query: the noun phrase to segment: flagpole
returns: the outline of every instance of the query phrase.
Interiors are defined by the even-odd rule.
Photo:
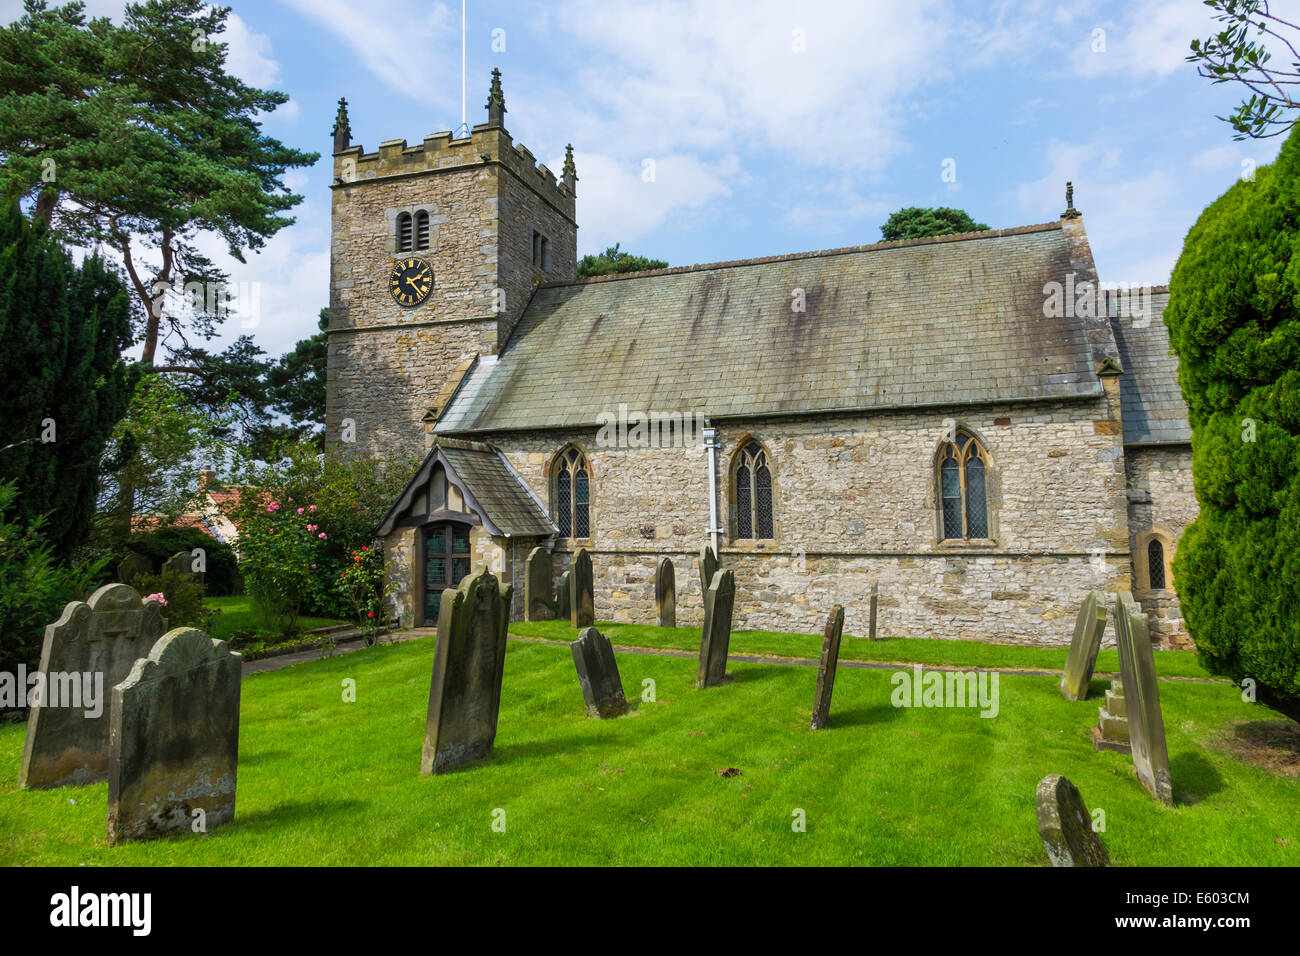
[[[462,115],[461,136],[468,136],[466,101],[466,0],[462,0]]]

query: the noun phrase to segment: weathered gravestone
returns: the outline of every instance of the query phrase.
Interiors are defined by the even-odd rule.
[[[148,558],[136,552],[128,552],[117,568],[118,581],[134,588],[137,578],[154,573],[152,563]]]
[[[591,559],[585,548],[580,548],[574,557],[570,571],[569,583],[570,593],[570,618],[572,626],[576,628],[591,626],[594,622],[594,594],[593,571]]]
[[[659,562],[656,569],[655,586],[655,597],[658,626],[671,628],[676,627],[675,572],[670,558],[664,557]]]
[[[160,603],[142,601],[138,592],[123,584],[109,584],[98,589],[87,602],[69,602],[58,621],[46,627],[37,687],[44,686],[41,696],[31,707],[19,778],[21,788],[38,789],[87,784],[105,780],[109,763],[109,697],[113,687],[127,676],[137,659],[145,657],[166,628]]]
[[[615,657],[609,640],[594,627],[588,627],[581,632],[579,639],[571,643],[571,650],[587,709],[587,714],[605,719],[620,716],[628,710]]]
[[[200,582],[204,581],[205,574],[195,570],[196,555],[189,551],[181,551],[171,556],[163,565],[161,570],[161,574],[173,573],[179,576],[190,576]]]
[[[486,567],[479,575],[463,579],[458,588],[444,591],[441,598],[421,771],[423,775],[446,772],[490,754],[497,728],[512,588],[502,587]]]
[[[526,559],[525,602],[526,620],[531,621],[551,620],[554,616],[552,572],[552,562],[550,553],[543,547],[533,548]]]
[[[1070,780],[1058,774],[1050,774],[1037,785],[1036,794],[1038,829],[1049,859],[1054,867],[1109,867],[1108,856],[1099,836],[1093,829],[1090,815],[1077,788]]]
[[[711,584],[705,593],[704,617],[696,685],[697,689],[721,684],[725,676],[734,598],[734,576],[731,570],[715,571]]]
[[[568,569],[561,574],[556,591],[556,619],[563,620],[569,619],[571,615],[570,584],[570,573]]]
[[[717,558],[710,546],[706,545],[701,548],[698,563],[702,595],[706,594],[719,567],[719,563]]]
[[[1106,611],[1105,598],[1101,591],[1093,590],[1085,599],[1077,615],[1073,635],[1061,684],[1061,692],[1067,700],[1080,701],[1087,699],[1091,680],[1106,624]]]
[[[873,581],[871,590],[870,603],[869,628],[869,640],[877,640],[878,589],[878,582]]]
[[[810,729],[817,730],[825,728],[828,723],[830,706],[837,665],[844,619],[844,607],[835,605],[826,623],[817,679]]]
[[[241,655],[230,651],[226,643],[194,628],[177,628],[165,634],[112,691],[107,824],[109,844],[145,840],[194,829],[203,832],[232,821],[235,811],[241,680]]]
[[[1094,748],[1098,750],[1109,750],[1126,754],[1131,754],[1127,716],[1122,680],[1112,680],[1105,696],[1105,704],[1098,710],[1098,725],[1092,729]]]
[[[1130,594],[1119,593],[1115,606],[1115,625],[1131,750],[1136,774],[1144,787],[1159,800],[1169,805],[1173,803],[1172,785],[1152,647],[1149,636],[1147,617],[1138,608]]]

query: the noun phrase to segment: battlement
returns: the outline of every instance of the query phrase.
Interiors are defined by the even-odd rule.
[[[537,162],[535,156],[526,146],[514,143],[509,133],[502,127],[490,124],[474,126],[469,137],[455,137],[450,130],[430,134],[420,143],[409,146],[404,138],[381,142],[377,151],[367,153],[361,144],[350,145],[334,154],[335,189],[356,183],[432,172],[462,170],[490,165],[503,166],[530,188],[556,207],[571,220],[575,219],[575,192],[576,176],[560,179],[546,166]]]

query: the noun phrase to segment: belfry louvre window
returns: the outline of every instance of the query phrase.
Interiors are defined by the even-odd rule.
[[[774,537],[774,528],[771,472],[766,452],[758,442],[749,439],[737,450],[733,482],[733,499],[735,503],[735,535],[737,539],[770,539]]]
[[[1164,544],[1157,538],[1152,538],[1149,542],[1147,548],[1148,570],[1148,581],[1150,590],[1160,590],[1166,588]]]
[[[561,537],[590,538],[590,473],[585,456],[576,448],[568,448],[557,456],[554,473],[552,506],[553,516]]]
[[[414,248],[417,250],[427,250],[429,246],[430,224],[428,211],[420,210],[415,214],[415,241]]]
[[[940,450],[937,475],[943,540],[989,539],[987,491],[988,455],[980,444],[969,434],[959,432],[954,442],[946,442]]]
[[[532,266],[539,271],[548,271],[550,264],[550,240],[539,232],[534,230],[532,244]]]
[[[411,214],[403,212],[397,216],[397,229],[398,251],[411,251],[413,247],[413,227]]]

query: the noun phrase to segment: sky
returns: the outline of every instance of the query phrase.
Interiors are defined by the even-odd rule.
[[[1051,3],[1034,0],[866,0],[862,2],[747,0],[555,0],[545,3],[467,2],[468,123],[483,123],[491,69],[501,68],[509,133],[558,174],[567,142],[576,158],[579,255],[613,246],[681,265],[874,243],[889,212],[908,206],[956,206],[994,229],[1053,221],[1065,207],[1065,182],[1071,179],[1103,283],[1166,284],[1188,230],[1204,208],[1246,171],[1274,159],[1282,138],[1239,142],[1222,119],[1243,98],[1237,84],[1213,85],[1184,60],[1191,40],[1217,31],[1212,12],[1198,0]],[[228,321],[215,348],[245,332],[273,356],[315,332],[318,309],[328,304],[331,129],[338,97],[348,98],[353,142],[373,151],[382,140],[405,138],[409,144],[461,124],[461,4],[413,0],[232,0],[226,34],[229,69],[248,83],[285,91],[291,100],[264,118],[264,129],[290,146],[323,154],[315,167],[289,172],[286,183],[307,198],[295,211],[296,221],[240,265],[215,240],[202,246],[239,282],[259,283],[262,314],[254,327]],[[89,13],[119,18],[122,2],[89,0]],[[1273,12],[1300,22],[1300,0],[1273,0]],[[0,0],[6,23],[20,15],[20,2]]]

